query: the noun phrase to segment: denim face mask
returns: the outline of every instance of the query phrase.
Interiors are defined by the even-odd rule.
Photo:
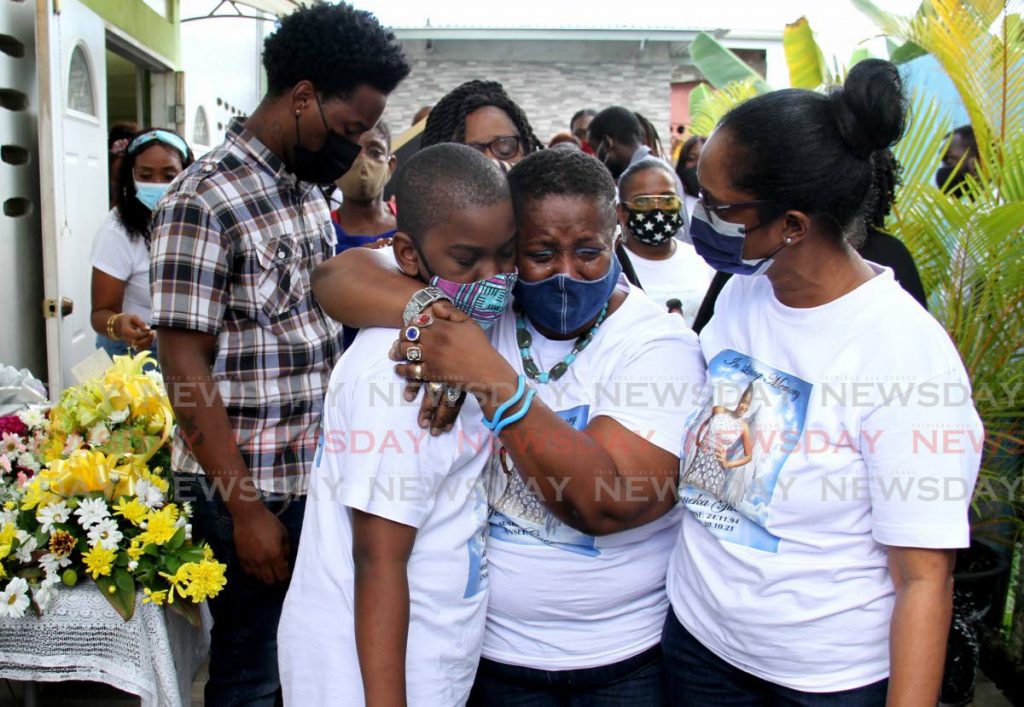
[[[690,226],[690,236],[697,252],[714,270],[741,275],[761,275],[773,264],[773,258],[786,244],[782,244],[767,257],[759,259],[743,259],[742,252],[746,235],[760,225],[749,229],[743,225],[725,221],[709,215],[703,203],[699,201],[695,204]]]
[[[611,264],[607,273],[596,280],[580,280],[561,273],[536,282],[517,281],[514,291],[515,299],[533,323],[540,328],[563,335],[569,334],[580,329],[596,317],[613,293],[622,271],[618,258],[612,253]]]

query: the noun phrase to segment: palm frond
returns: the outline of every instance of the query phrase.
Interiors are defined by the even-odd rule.
[[[691,122],[689,129],[693,135],[706,136],[710,135],[721,118],[733,107],[757,95],[761,92],[756,81],[752,79],[732,82],[717,90],[709,92],[698,105],[696,113],[691,113]]]

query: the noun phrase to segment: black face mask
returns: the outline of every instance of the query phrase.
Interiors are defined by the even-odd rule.
[[[293,152],[294,164],[294,174],[299,180],[321,185],[331,185],[349,170],[362,149],[360,145],[349,140],[330,129],[323,115],[322,107],[317,96],[318,108],[326,130],[325,142],[319,150],[313,151],[302,146],[299,130],[299,116],[296,114],[296,145]]]
[[[690,167],[684,169],[679,175],[681,181],[686,194],[696,198],[699,194],[700,189],[697,177],[697,167]]]
[[[946,193],[956,197],[962,197],[965,191],[964,187],[965,173],[953,166],[943,165],[937,171],[935,177],[936,186],[941,189]],[[952,181],[948,181],[952,177]]]

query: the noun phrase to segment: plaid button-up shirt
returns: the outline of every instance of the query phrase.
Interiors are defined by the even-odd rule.
[[[155,211],[151,239],[152,325],[201,331],[218,337],[212,373],[234,429],[235,438],[257,487],[274,493],[304,493],[317,439],[324,398],[332,367],[342,350],[341,327],[326,316],[311,293],[311,274],[315,266],[332,255],[335,237],[325,199],[315,186],[298,182],[279,159],[236,121],[230,126],[224,143],[195,162],[171,187]],[[179,430],[172,444],[172,464],[177,471],[203,473]]]

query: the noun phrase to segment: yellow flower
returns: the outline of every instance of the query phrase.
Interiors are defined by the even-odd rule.
[[[202,602],[209,598],[215,597],[222,590],[226,583],[225,571],[226,565],[218,562],[205,560],[198,563],[188,563],[191,567],[189,574],[190,581],[187,590],[189,597],[196,603]]]
[[[112,568],[112,564],[116,557],[116,551],[104,549],[101,544],[96,544],[87,552],[82,555],[86,566],[86,570],[92,577],[95,581],[101,575],[106,576],[110,575]]]
[[[24,493],[22,499],[21,510],[26,511],[35,508],[41,508],[60,500],[61,498],[48,490],[48,469],[36,475],[24,488]]]
[[[159,606],[164,604],[167,599],[168,590],[163,590],[153,591],[148,588],[144,588],[144,597],[141,603],[152,603]]]
[[[126,552],[130,560],[137,562],[142,555],[145,548],[139,538],[133,538]]]
[[[170,540],[178,530],[176,523],[178,514],[177,509],[172,503],[158,511],[151,511],[145,516],[146,531],[137,537],[144,544],[162,545]]]
[[[185,563],[179,567],[177,571],[172,575],[163,572],[159,573],[161,577],[165,578],[171,585],[168,592],[168,603],[173,603],[176,594],[182,598],[186,598],[188,589],[190,566],[195,563]]]
[[[207,544],[203,546],[203,556],[204,560],[210,561],[214,559],[214,554],[212,548]]]
[[[142,503],[138,498],[123,497],[113,508],[116,514],[120,515],[136,526],[142,521],[149,512],[149,508]]]
[[[47,464],[61,458],[66,444],[66,436],[59,433],[54,433],[49,437],[44,445],[39,449],[39,453],[43,461]]]
[[[0,560],[4,559],[10,554],[14,540],[16,536],[17,530],[16,526],[12,523],[5,523],[0,530]]]
[[[69,532],[57,529],[52,532],[50,538],[49,549],[51,554],[58,558],[64,558],[69,556],[76,546],[76,540]]]

